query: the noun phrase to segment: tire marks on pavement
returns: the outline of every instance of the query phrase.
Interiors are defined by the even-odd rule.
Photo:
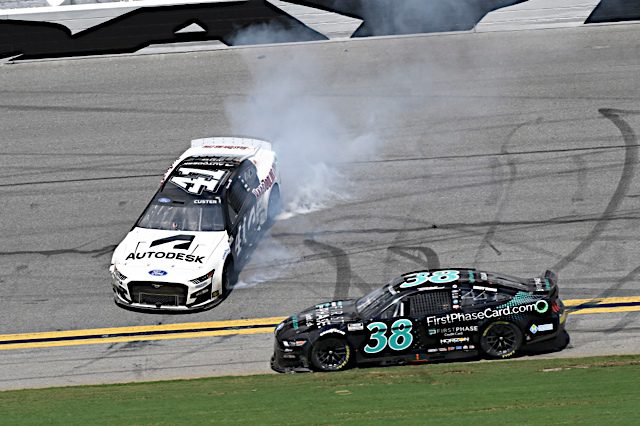
[[[625,114],[640,114],[640,111],[629,111],[614,109],[602,108],[598,110],[603,116],[609,120],[618,128],[622,135],[626,146],[624,164],[620,180],[606,208],[591,231],[572,251],[557,262],[552,268],[557,272],[563,269],[575,260],[589,248],[594,243],[607,227],[609,220],[620,206],[627,195],[633,178],[636,172],[638,160],[638,140],[636,135],[631,127],[623,117]]]

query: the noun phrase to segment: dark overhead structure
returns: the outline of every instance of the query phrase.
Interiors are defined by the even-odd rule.
[[[302,41],[327,40],[325,36],[311,29],[265,0],[251,0],[247,2],[214,3],[157,7],[143,7],[73,35],[68,28],[63,25],[45,22],[0,20],[0,58],[21,55],[20,59],[124,53],[131,53],[150,45],[190,41],[217,40],[229,45],[257,44]],[[194,24],[205,31],[180,31]]]
[[[48,22],[0,20],[0,58],[15,57],[21,59],[128,53],[132,53],[153,44],[167,44],[192,41],[220,41],[229,46],[326,40],[326,36],[310,28],[300,21],[266,0],[230,1],[229,2],[151,7],[142,7],[75,34],[63,25]],[[472,30],[489,12],[528,1],[526,0],[285,0],[290,3],[306,6],[359,19],[362,23],[352,37],[362,37]],[[585,23],[640,20],[640,0],[602,0]]]
[[[588,18],[585,23],[600,23],[624,21],[635,20],[640,20],[640,1],[636,0],[602,0],[592,13]]]
[[[334,12],[363,20],[362,24],[352,36],[361,37],[426,33],[471,30],[488,13],[495,10],[527,1],[528,0],[287,0],[288,2]]]

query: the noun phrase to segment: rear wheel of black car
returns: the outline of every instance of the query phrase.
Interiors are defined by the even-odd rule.
[[[523,338],[522,333],[515,324],[504,321],[499,321],[490,324],[485,328],[480,341],[481,350],[489,357],[494,358],[507,358],[513,356],[521,347]]]
[[[311,364],[314,369],[320,371],[337,371],[342,370],[347,367],[351,359],[352,353],[350,346],[345,340],[337,338],[328,338],[317,341],[313,346],[311,350],[310,359]]]

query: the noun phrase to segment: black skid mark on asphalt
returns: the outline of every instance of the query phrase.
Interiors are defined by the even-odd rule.
[[[621,117],[626,114],[640,114],[640,111],[629,111],[603,108],[598,111],[616,126],[621,133],[626,147],[625,152],[625,159],[623,168],[619,182],[607,206],[591,231],[574,249],[574,250],[557,262],[551,269],[558,272],[574,261],[592,245],[604,231],[615,211],[619,208],[627,194],[631,185],[631,182],[635,174],[638,161],[638,140],[636,135],[630,125]]]
[[[446,186],[442,186],[421,191],[414,191],[410,193],[395,193],[391,195],[387,195],[373,199],[369,199],[362,201],[347,202],[342,204],[345,208],[354,207],[364,207],[375,203],[390,202],[411,197],[416,197],[424,194],[438,192],[450,192],[462,189],[483,188],[489,185],[499,183],[491,180],[477,181],[472,183],[456,184]],[[518,177],[516,181],[522,181],[531,180],[540,177],[547,177],[557,175],[566,175],[568,172],[556,172],[550,173],[546,171]],[[598,167],[592,167],[590,171],[605,170],[609,170],[612,166],[607,165]],[[547,163],[550,160],[542,160]],[[600,150],[606,150],[604,147]],[[640,146],[636,144],[635,147]],[[508,179],[503,180],[507,181]]]
[[[6,184],[0,184],[0,188],[5,187],[27,186],[40,185],[58,184],[73,183],[78,183],[94,181],[104,181],[126,179],[131,179],[152,177],[159,178],[157,173],[152,174],[131,175],[119,176],[113,176],[90,178],[65,179],[61,180],[51,180],[30,182],[26,182]]]
[[[148,108],[136,108],[110,107],[89,107],[85,106],[81,107],[61,105],[29,105],[7,104],[0,104],[0,110],[5,110],[9,112],[17,111],[22,112],[32,113],[52,111],[57,113],[66,112],[75,114],[80,113],[105,113],[129,114],[174,115],[182,115],[187,112],[190,114],[210,114],[209,110],[198,110],[186,111],[182,109],[167,110]]]
[[[437,253],[432,248],[421,246],[391,246],[387,249],[393,253],[410,260],[421,266],[423,266],[427,269],[440,269],[440,261]],[[416,252],[421,254],[425,257],[415,255]]]
[[[578,168],[576,177],[577,181],[576,191],[572,197],[572,202],[574,203],[584,201],[585,197],[584,194],[588,192],[586,191],[587,185],[587,169],[585,160],[583,155],[576,155],[572,157]]]
[[[296,232],[281,232],[272,235],[277,238],[292,237],[308,237],[312,238],[316,237],[346,234],[378,234],[382,235],[392,233],[401,233],[403,228],[392,228],[388,227],[382,228],[355,229],[351,227],[343,230],[337,229],[333,230]],[[404,216],[384,215],[376,215],[377,220],[385,223],[398,222],[404,223],[411,222],[421,226],[412,227],[407,230],[413,232],[428,231],[438,228],[435,224],[422,220],[414,218],[408,218]],[[335,222],[344,222],[350,220],[362,220],[362,215],[349,215],[340,217],[324,222],[328,224]]]
[[[471,222],[456,222],[433,224],[405,229],[409,232],[421,232],[435,229],[446,230],[463,230],[471,228],[481,228],[489,226],[533,227],[538,226],[558,225],[597,222],[601,220],[601,217],[588,217],[565,216],[555,218],[536,220],[491,221]],[[399,228],[370,228],[368,229],[351,229],[311,232],[283,232],[273,235],[279,238],[290,237],[310,236],[314,237],[319,236],[326,236],[346,234],[393,234],[403,230]],[[609,222],[618,221],[636,220],[640,219],[640,215],[621,215],[617,217],[608,217]]]
[[[381,163],[405,163],[415,161],[427,161],[450,160],[463,159],[486,158],[491,158],[505,156],[526,156],[538,154],[557,154],[577,152],[591,152],[608,150],[627,149],[630,145],[615,145],[613,146],[595,146],[587,147],[561,148],[542,150],[535,150],[519,151],[504,153],[491,153],[467,154],[415,157],[394,158],[388,159],[364,160],[353,161],[343,164],[360,164],[365,165]],[[554,121],[545,121],[551,123]],[[640,146],[638,143],[634,146]]]
[[[59,255],[74,254],[87,255],[91,255],[91,257],[96,258],[111,253],[116,249],[116,245],[108,245],[100,248],[89,250],[85,250],[77,248],[71,249],[43,250],[33,250],[0,252],[0,256],[29,255],[42,255],[47,257]]]
[[[157,341],[132,341],[130,342],[121,342],[108,344],[105,350],[102,354],[96,356],[89,359],[84,363],[73,367],[72,371],[82,368],[88,367],[98,362],[109,358],[113,355],[119,352],[126,351],[144,349],[153,346],[161,346]]]
[[[501,195],[502,191],[502,185],[498,185],[503,179],[502,166],[498,158],[493,157],[489,159],[489,165],[493,181],[490,187],[490,191],[487,195],[484,202],[485,206],[493,206],[497,205]]]
[[[348,254],[343,250],[334,246],[307,239],[304,244],[317,252],[327,252],[331,255],[325,258],[334,265],[336,272],[336,284],[333,297],[335,301],[348,298],[351,284],[353,284],[365,294],[371,291],[371,286],[351,270],[350,260]]]
[[[509,145],[517,132],[527,126],[534,124],[538,124],[542,121],[540,117],[535,120],[526,122],[518,125],[510,131],[501,147],[500,152],[501,156],[506,156],[507,160],[506,164],[509,170],[506,185],[501,185],[498,197],[496,212],[494,218],[496,224],[489,226],[480,243],[474,257],[473,265],[478,266],[481,254],[488,245],[499,257],[502,253],[491,241],[494,237],[496,232],[505,207],[508,201],[510,193],[517,179],[517,168],[515,159],[509,155]],[[495,187],[494,183],[491,187]]]

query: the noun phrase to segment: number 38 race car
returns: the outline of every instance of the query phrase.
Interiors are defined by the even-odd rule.
[[[274,218],[280,207],[279,177],[276,167],[276,156],[268,142],[244,138],[215,137],[192,141],[191,148],[184,152],[165,174],[159,189],[133,228],[115,250],[110,266],[115,302],[120,306],[145,310],[165,310],[182,311],[197,310],[213,306],[224,298],[247,247],[254,243],[262,227]]]
[[[273,369],[280,372],[315,370],[324,371],[337,371],[353,365],[372,364],[397,364],[454,359],[482,355],[492,358],[508,358],[522,349],[549,350],[563,349],[569,342],[569,337],[564,328],[567,313],[559,297],[555,272],[549,271],[539,278],[523,279],[471,269],[450,269],[412,272],[395,279],[386,285],[357,300],[342,300],[320,304],[288,318],[277,326],[275,333],[275,348],[271,363]]]

